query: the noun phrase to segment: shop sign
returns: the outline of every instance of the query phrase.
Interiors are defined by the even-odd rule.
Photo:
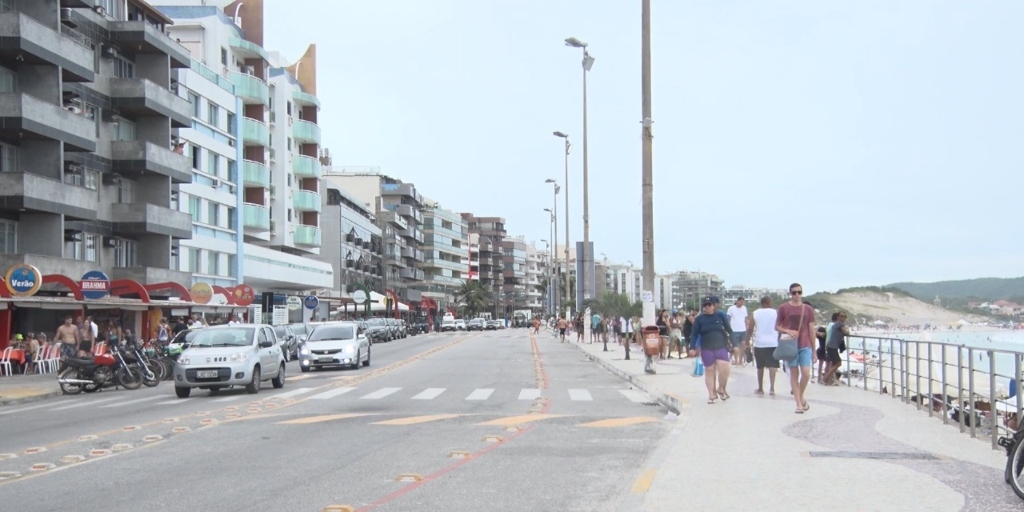
[[[83,275],[79,284],[84,298],[89,299],[96,300],[104,298],[109,294],[111,285],[109,277],[101,271],[95,270],[87,272]]]
[[[235,287],[233,293],[234,303],[239,306],[249,306],[253,301],[255,296],[255,292],[251,286],[244,284]]]
[[[314,295],[307,295],[304,300],[303,303],[306,309],[315,310],[319,305],[319,299]]]
[[[213,295],[213,289],[208,283],[202,282],[198,282],[191,287],[190,294],[194,303],[199,304],[205,304],[209,303]]]
[[[42,286],[42,274],[36,267],[26,264],[20,264],[10,268],[5,275],[5,282],[6,286],[12,295],[16,297],[26,297],[34,295]]]
[[[286,300],[286,305],[288,310],[292,311],[296,311],[301,309],[303,300],[297,296],[289,296]]]
[[[369,299],[368,295],[362,290],[356,289],[358,290],[353,291],[350,295],[355,304],[361,305],[366,303]]]

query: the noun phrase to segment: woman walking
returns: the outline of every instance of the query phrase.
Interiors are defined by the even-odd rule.
[[[709,396],[707,404],[714,404],[716,399],[728,400],[730,396],[727,392],[727,384],[730,371],[730,349],[729,342],[731,334],[731,328],[725,315],[715,309],[715,297],[707,297],[702,302],[702,313],[694,319],[692,331],[693,337],[701,339],[699,345],[688,354],[692,357],[699,355],[705,367],[705,381]]]

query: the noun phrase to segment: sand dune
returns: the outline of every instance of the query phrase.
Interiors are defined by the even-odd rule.
[[[985,320],[985,317],[964,314],[927,303],[914,298],[895,294],[865,291],[852,291],[828,296],[829,300],[836,305],[853,313],[877,318],[892,323],[904,325],[913,325],[929,323],[935,325],[947,325],[964,319],[971,323]]]

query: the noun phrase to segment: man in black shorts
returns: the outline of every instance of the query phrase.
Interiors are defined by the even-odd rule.
[[[753,348],[753,352],[757,373],[758,386],[754,393],[764,395],[763,384],[765,368],[769,370],[770,395],[775,395],[774,387],[776,375],[780,362],[774,358],[774,352],[778,345],[778,333],[775,329],[777,318],[777,311],[772,308],[772,299],[768,295],[760,299],[760,308],[754,311],[751,316],[753,321],[753,328],[747,332],[748,340]]]

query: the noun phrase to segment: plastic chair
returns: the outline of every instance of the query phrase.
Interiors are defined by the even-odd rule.
[[[48,373],[49,364],[46,360],[49,354],[49,347],[42,346],[44,347],[39,347],[33,355],[33,366],[37,374],[38,373]]]
[[[10,347],[6,347],[0,357],[0,375],[7,375],[9,376],[13,374],[12,366],[10,360],[11,354],[14,348]]]
[[[50,356],[46,359],[48,363],[49,367],[49,371],[55,373],[59,370],[60,364],[60,356],[61,358],[60,348],[56,345],[50,345]]]

